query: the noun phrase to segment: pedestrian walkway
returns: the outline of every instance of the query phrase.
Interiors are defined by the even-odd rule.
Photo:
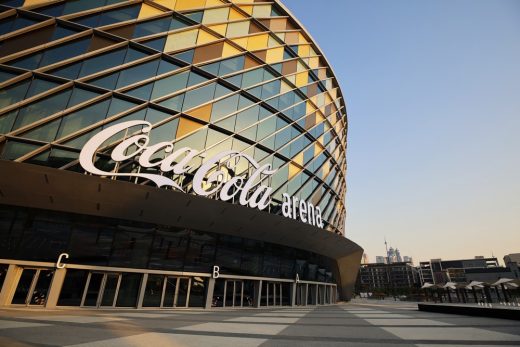
[[[489,318],[460,316],[417,311],[414,304],[377,302],[373,303],[353,303],[328,306],[278,309],[254,310],[245,309],[233,310],[140,311],[34,310],[0,309],[0,346],[72,346],[76,347],[127,346],[326,346],[418,346],[425,347],[448,346],[520,346],[520,322]]]

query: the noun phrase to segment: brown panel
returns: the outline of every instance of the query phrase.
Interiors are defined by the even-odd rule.
[[[94,35],[91,40],[90,46],[88,52],[90,52],[103,48],[104,48],[112,45],[116,43],[112,40],[96,35]]]
[[[257,25],[251,21],[250,24],[249,30],[249,34],[259,33],[260,32],[264,32],[265,30],[261,28]]]
[[[201,47],[197,47],[194,52],[193,62],[194,64],[215,59],[222,57],[222,53],[224,44],[224,42],[217,43]]]
[[[296,72],[297,70],[297,62],[296,60],[293,60],[285,62],[282,65],[282,74],[284,75],[288,75]]]
[[[18,36],[16,36],[3,42],[0,46],[0,58],[14,53],[20,52],[33,47],[44,44],[50,41],[55,28],[55,26],[51,25],[53,26],[48,26],[42,29],[34,30]]]
[[[244,67],[244,69],[248,69],[260,65],[257,61],[246,55]]]
[[[115,35],[129,39],[132,38],[134,32],[135,26],[135,24],[130,24],[132,25],[128,25],[121,27],[109,30],[106,31],[110,33],[114,35]]]
[[[254,52],[252,53],[263,61],[265,61],[266,60],[267,50],[261,50],[263,51]]]

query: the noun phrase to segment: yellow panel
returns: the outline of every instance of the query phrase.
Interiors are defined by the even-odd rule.
[[[304,86],[308,84],[308,72],[306,71],[304,72],[298,73],[296,76],[296,83],[295,81],[296,86],[300,87]]]
[[[300,45],[298,48],[298,54],[303,57],[308,57],[310,54],[310,45]]]
[[[315,69],[318,68],[319,64],[319,58],[317,57],[313,57],[309,59],[309,65],[311,69]]]
[[[222,5],[223,3],[222,1],[218,0],[206,0],[206,7]]]
[[[217,40],[218,38],[211,34],[203,30],[199,30],[198,38],[197,41],[197,45],[199,45],[212,42]]]
[[[304,43],[308,43],[308,42],[305,38],[301,33],[299,33],[298,38],[299,43],[304,44]]]
[[[253,9],[253,17],[260,18],[267,18],[271,16],[271,5],[269,4],[265,5],[261,4],[263,5],[255,5]]]
[[[203,125],[194,121],[181,117],[179,121],[179,123],[177,131],[176,138],[179,138],[200,128],[204,126]]]
[[[226,37],[233,38],[231,37],[236,37],[248,35],[249,31],[250,22],[251,21],[247,20],[245,21],[230,23],[228,24],[228,28],[227,30]],[[247,43],[243,46],[246,47]]]
[[[228,6],[223,8],[211,9],[205,10],[203,15],[202,24],[209,24],[222,22],[226,22],[228,17],[229,10]]]
[[[242,52],[241,51],[234,47],[229,44],[230,43],[225,42],[224,44],[222,56],[223,58],[238,54],[238,53]]]
[[[295,156],[293,160],[295,160],[293,161],[301,166],[303,166],[303,151],[301,152]]]
[[[270,48],[278,46],[280,46],[280,43],[276,40],[274,36],[270,35],[269,34],[268,41],[268,47]]]
[[[314,153],[315,151],[314,157],[315,157],[322,152],[323,148],[322,147],[318,142],[315,142],[314,145]]]
[[[239,6],[242,10],[250,15],[252,14],[253,10],[253,6],[249,5],[239,5]]]
[[[164,51],[167,52],[173,51],[193,46],[196,44],[198,30],[196,29],[186,31],[169,35],[168,36],[165,45]]]
[[[220,24],[216,25],[209,26],[207,27],[218,33],[222,35],[222,36],[226,36],[227,24]]]
[[[175,8],[176,0],[154,0],[154,2],[163,6],[169,9],[173,10]]]
[[[321,177],[325,178],[328,174],[330,171],[330,161],[326,161],[322,167],[323,176]]]
[[[243,14],[237,11],[236,9],[232,8],[231,7],[229,14],[229,20],[233,20],[246,18]]]
[[[176,0],[175,10],[180,11],[198,8],[204,8],[206,0]]]
[[[282,80],[281,83],[281,87],[280,94],[283,94],[288,91],[292,90],[292,87]]]
[[[209,121],[211,114],[212,108],[212,104],[208,104],[201,107],[185,112],[192,116],[205,121]]]
[[[232,39],[233,42],[237,44],[241,47],[245,49],[247,48],[248,37],[244,38],[236,39]]]
[[[27,7],[30,6],[43,4],[48,3],[49,3],[53,0],[25,0],[23,6],[23,7]]]
[[[300,172],[302,170],[299,167],[290,162],[289,165],[289,172],[288,179],[290,179]]]
[[[248,50],[256,50],[263,49],[267,48],[268,34],[259,34],[261,35],[252,36],[248,38],[248,42],[247,47]]]
[[[295,84],[296,75],[290,75],[292,76],[288,76],[287,79],[289,81],[294,84]]]
[[[318,124],[324,121],[325,119],[325,118],[321,112],[316,112],[316,124]]]
[[[164,13],[164,12],[156,8],[149,5],[143,3],[139,13],[138,19],[142,19],[147,18]]]
[[[282,61],[283,59],[284,49],[283,47],[279,47],[277,48],[271,49],[267,51],[266,60],[266,62],[270,64],[276,62]]]
[[[307,100],[306,107],[306,114],[309,114],[315,111],[316,110],[314,106],[308,101]]]

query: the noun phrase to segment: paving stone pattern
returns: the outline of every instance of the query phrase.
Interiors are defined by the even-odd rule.
[[[144,346],[264,346],[416,346],[425,347],[448,346],[520,346],[520,322],[508,320],[424,312],[419,312],[414,304],[387,302],[359,302],[331,306],[296,308],[270,309],[162,311],[158,310],[140,311],[74,310],[0,309],[0,346],[72,346],[76,347],[127,346],[137,347]]]

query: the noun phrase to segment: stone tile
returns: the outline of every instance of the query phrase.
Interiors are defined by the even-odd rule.
[[[234,322],[240,322],[261,323],[275,323],[288,324],[295,323],[300,318],[280,317],[260,317],[257,316],[253,317],[240,317],[232,318],[225,321]]]
[[[491,331],[483,329],[474,328],[456,327],[451,327],[383,327],[384,330],[399,337],[399,338],[407,340],[434,340],[473,341],[520,341],[520,336],[506,333]]]
[[[27,322],[23,322],[7,320],[0,320],[0,329],[4,329],[23,328],[27,328],[38,327],[49,326],[49,324],[35,323]]]
[[[181,330],[186,331],[210,332],[227,333],[248,334],[271,335],[275,335],[279,333],[283,330],[288,327],[288,325],[280,324],[242,324],[235,322],[225,323],[204,323],[180,328]]]
[[[379,326],[380,325],[388,325],[421,326],[448,326],[453,324],[438,321],[429,319],[398,319],[400,318],[394,319],[374,319],[368,318],[364,320],[373,325]]]
[[[115,347],[125,347],[129,346],[136,347],[157,347],[162,346],[203,347],[231,346],[257,347],[267,340],[255,338],[227,337],[200,335],[178,334],[154,333],[145,333],[143,334],[98,341],[67,346],[69,347],[104,347],[108,346]]]
[[[122,317],[118,317],[110,315],[111,316],[86,316],[88,315],[83,316],[65,315],[57,315],[55,316],[36,316],[26,317],[26,319],[36,320],[41,321],[66,322],[75,323],[83,323],[87,324],[92,323],[101,323],[120,320],[124,320],[127,318]]]

